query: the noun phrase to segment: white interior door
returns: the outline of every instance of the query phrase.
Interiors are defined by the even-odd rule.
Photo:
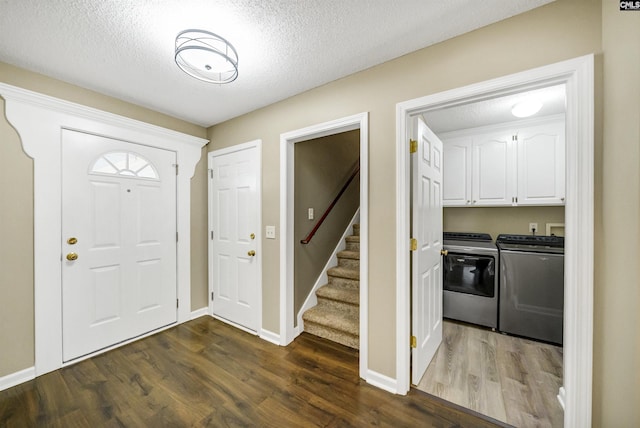
[[[210,154],[210,197],[211,247],[210,273],[212,297],[211,308],[212,314],[257,333],[260,322],[261,284],[259,265],[260,256],[259,188],[259,168],[260,160],[259,151],[256,146]]]
[[[412,157],[412,235],[417,241],[417,249],[412,252],[412,334],[416,339],[415,346],[412,350],[412,384],[418,384],[432,359],[442,340],[442,277],[440,252],[442,248],[442,180],[443,150],[442,143],[419,117],[414,135],[418,143],[418,150]]]
[[[62,141],[62,247],[63,360],[67,361],[176,322],[177,311],[176,291],[176,152],[144,146],[68,130],[63,130]]]

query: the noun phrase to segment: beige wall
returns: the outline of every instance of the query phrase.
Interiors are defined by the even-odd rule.
[[[33,253],[33,161],[24,154],[18,135],[5,119],[4,110],[4,101],[0,99],[0,200],[2,204],[0,212],[0,377],[33,366],[34,360]],[[138,106],[137,106],[50,78],[5,64],[0,62],[0,82],[20,87],[124,116],[172,129],[199,137],[206,137],[206,129]],[[206,306],[206,175],[201,161],[193,181],[192,200],[192,237],[204,236],[204,246],[201,239],[196,239],[192,244],[194,255],[192,262],[192,280],[193,310]]]
[[[590,53],[596,53],[596,219],[594,373],[594,427],[637,427],[640,420],[640,332],[637,306],[640,299],[638,282],[640,195],[639,64],[640,12],[619,12],[616,0],[558,0],[546,6],[431,47],[283,101],[209,129],[210,150],[263,138],[263,225],[279,225],[279,133],[361,112],[370,111],[369,206],[370,216],[369,369],[395,378],[395,254],[390,242],[395,242],[395,103]],[[23,260],[32,258],[32,245],[13,245],[13,258],[0,260],[3,275],[0,290],[0,350],[0,375],[33,365],[32,267]],[[16,85],[203,137],[203,128],[0,63],[0,81]],[[0,145],[2,165],[15,165],[10,184],[2,175],[2,237],[16,238],[31,239],[31,162],[16,149],[16,135],[0,120]],[[264,240],[263,301],[263,328],[279,332],[279,240]],[[24,215],[5,207],[18,186],[24,193],[17,197],[26,206]],[[205,275],[206,252],[195,254],[191,269]],[[27,347],[17,355],[4,351],[23,339]],[[202,201],[197,215],[202,223]],[[202,188],[193,194],[205,195]],[[206,173],[199,167],[200,177]]]
[[[638,326],[637,309],[615,310],[618,303],[626,308],[638,302],[638,184],[637,96],[622,100],[625,82],[618,74],[636,80],[630,87],[637,88],[638,29],[640,13],[618,12],[618,2],[612,0],[559,0],[543,7],[411,54],[296,96],[209,129],[212,149],[237,144],[257,138],[264,140],[263,167],[263,217],[265,224],[279,224],[279,134],[285,132],[364,111],[370,112],[369,205],[370,222],[369,265],[369,369],[395,378],[395,249],[390,243],[395,242],[395,103],[591,53],[597,54],[596,94],[596,143],[602,152],[613,151],[596,162],[597,197],[596,218],[600,223],[596,229],[596,246],[611,247],[611,255],[596,258],[596,292],[595,309],[594,426],[629,426],[629,421],[638,420],[638,357],[630,351],[640,348],[638,337],[628,326]],[[279,300],[278,241],[265,241],[263,326],[278,332]],[[606,72],[617,75],[605,80],[615,93],[605,93],[605,107],[611,114],[604,122],[605,138],[603,143],[602,98],[602,63]],[[613,117],[618,108],[628,108],[630,103],[634,120]],[[618,386],[628,394],[617,394]],[[628,352],[619,358],[617,351]],[[623,265],[630,258],[634,263]]]
[[[359,144],[360,134],[359,129],[312,140],[296,143],[294,147],[295,168],[294,181],[295,185],[294,202],[294,315],[297,315],[349,223],[359,206],[359,175],[354,179],[310,242],[306,245],[300,243],[314,227],[352,173],[359,158]],[[308,220],[308,208],[315,208],[315,220]]]
[[[601,51],[601,9],[599,1],[558,1],[541,8],[414,53],[299,95],[211,128],[209,132],[211,149],[260,138],[264,140],[263,169],[268,172],[263,178],[263,218],[266,224],[279,224],[279,197],[278,182],[280,133],[365,111],[370,113],[369,168],[369,222],[369,369],[395,378],[395,295],[395,247],[388,244],[395,242],[395,105],[399,102],[594,52]],[[263,272],[264,301],[263,326],[278,332],[279,257],[277,241],[266,241],[264,253],[268,255]]]
[[[495,241],[499,233],[522,234],[530,234],[528,229],[529,223],[538,223],[537,235],[545,235],[545,223],[564,223],[564,207],[560,206],[552,207],[457,207],[443,208],[443,230],[450,232],[478,232],[489,233]],[[565,233],[558,233],[559,237]]]
[[[4,100],[0,99],[0,279],[0,377],[31,366],[34,362],[33,249],[33,161],[23,153],[19,137],[15,131],[4,119]]]
[[[620,12],[617,1],[604,0],[602,11],[603,39],[603,91],[602,102],[603,144],[597,148],[597,183],[595,276],[594,391],[594,425],[604,427],[640,427],[640,267],[640,12]]]

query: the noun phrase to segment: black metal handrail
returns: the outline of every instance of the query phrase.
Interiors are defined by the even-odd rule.
[[[360,165],[358,161],[358,164],[351,175],[343,186],[340,191],[326,210],[322,216],[314,227],[304,240],[299,241],[305,245],[309,243],[317,231],[333,208],[356,176],[360,171]]]

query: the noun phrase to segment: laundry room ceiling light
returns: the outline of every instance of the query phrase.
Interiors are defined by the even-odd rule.
[[[233,82],[238,76],[238,56],[234,47],[225,39],[214,33],[208,31],[195,29],[189,29],[181,32],[177,35],[175,45],[175,60],[177,65],[186,73],[195,78],[206,82],[222,84]]]
[[[537,113],[542,108],[543,104],[542,102],[536,99],[530,99],[518,103],[514,105],[511,111],[514,116],[519,118],[523,118],[531,116]]]

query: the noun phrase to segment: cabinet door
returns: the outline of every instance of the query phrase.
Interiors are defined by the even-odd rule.
[[[472,203],[473,206],[511,205],[514,201],[514,197],[516,193],[516,181],[515,166],[516,162],[515,149],[509,132],[479,135],[474,139],[473,152]]]
[[[472,139],[468,137],[466,138],[459,138],[443,141],[443,206],[466,206],[471,204],[471,165]]]
[[[543,124],[520,129],[518,133],[518,184],[517,201],[518,205],[564,205],[565,189],[565,130],[563,120],[550,123]]]

